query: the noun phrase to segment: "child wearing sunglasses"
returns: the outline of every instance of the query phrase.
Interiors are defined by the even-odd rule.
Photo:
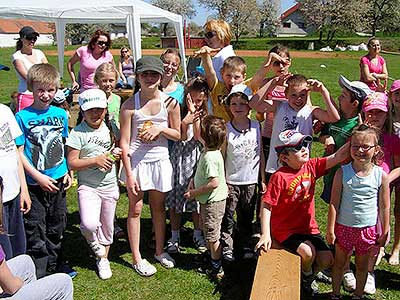
[[[311,295],[319,291],[315,280],[315,274],[333,264],[333,256],[320,233],[315,217],[314,194],[316,180],[325,174],[327,170],[346,159],[349,149],[349,144],[345,145],[335,153],[327,157],[309,159],[309,145],[313,138],[294,130],[287,130],[280,133],[275,148],[278,158],[283,166],[272,175],[268,184],[267,191],[263,196],[262,210],[261,215],[262,233],[255,249],[261,249],[265,251],[271,248],[273,240],[278,242],[285,248],[301,256],[302,282],[302,290],[305,295]]]

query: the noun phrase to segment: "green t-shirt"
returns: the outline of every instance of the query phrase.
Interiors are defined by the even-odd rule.
[[[117,95],[112,93],[111,96],[111,100],[107,102],[107,107],[109,115],[109,118],[113,132],[116,137],[117,140],[121,139],[120,138],[120,129],[119,116],[120,112],[121,100],[120,96]]]
[[[197,188],[208,183],[211,178],[217,177],[219,181],[218,187],[208,193],[197,196],[196,199],[202,204],[206,204],[206,203],[222,201],[226,199],[228,195],[228,189],[225,178],[224,161],[220,150],[215,150],[211,151],[204,151],[200,156],[198,164],[194,178],[194,184],[195,188]]]

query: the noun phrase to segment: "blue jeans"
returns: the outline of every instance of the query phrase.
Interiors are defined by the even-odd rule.
[[[128,76],[129,77],[126,77],[127,83],[126,86],[121,78],[118,78],[118,80],[117,84],[119,84],[124,88],[126,88],[129,84],[131,88],[134,87],[135,78],[131,76]]]

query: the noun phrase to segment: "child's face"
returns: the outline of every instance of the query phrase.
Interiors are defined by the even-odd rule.
[[[351,141],[351,148],[350,153],[353,160],[359,163],[370,163],[372,159],[376,154],[378,150],[375,141],[376,141],[374,136],[369,134],[357,134],[352,136]]]
[[[250,109],[250,108],[247,101],[246,101],[240,96],[232,96],[230,100],[230,103],[229,108],[233,116],[233,118],[246,117],[248,116]]]
[[[246,74],[244,74],[240,71],[235,70],[231,69],[223,68],[221,72],[222,78],[225,85],[228,91],[230,91],[234,85],[236,85],[241,83],[244,81]]]
[[[286,94],[288,101],[289,104],[294,110],[299,111],[307,102],[308,96],[308,92],[307,83],[302,83],[304,84],[296,85],[290,85],[286,90]]]
[[[289,167],[297,170],[301,168],[305,163],[309,161],[309,148],[303,146],[300,151],[291,150],[286,154],[280,154],[280,159],[288,165]]]
[[[56,85],[52,85],[46,86],[39,82],[33,82],[32,89],[33,90],[34,104],[37,109],[44,109],[48,108],[54,97],[57,91],[57,89]]]
[[[180,60],[178,56],[174,54],[170,53],[169,53],[165,55],[163,59],[164,71],[164,76],[169,77],[175,76],[177,73],[179,69],[180,65]]]
[[[380,129],[383,129],[387,116],[387,112],[377,109],[373,109],[366,112],[364,113],[365,117],[365,122]]]
[[[343,112],[347,113],[352,112],[357,105],[357,101],[353,101],[352,103],[352,94],[348,89],[344,88],[342,88],[342,92],[338,99],[339,101],[340,110]]]
[[[279,76],[288,74],[291,63],[286,53],[279,53],[279,57],[280,56],[285,59],[288,59],[289,63],[283,63],[278,61],[274,61],[272,67],[273,73],[274,71],[275,76]]]
[[[161,82],[161,79],[162,77],[160,73],[153,71],[146,71],[139,74],[138,73],[137,80],[139,81],[141,88],[153,89],[158,88]]]
[[[390,98],[392,103],[394,107],[400,108],[400,89],[399,89],[397,90],[396,90],[390,94],[391,96]]]
[[[198,91],[191,91],[190,94],[191,98],[196,109],[196,110],[200,110],[201,109],[204,102],[205,101],[207,101],[207,97],[206,93]]]
[[[116,77],[114,73],[104,73],[98,81],[100,82],[97,82],[100,89],[104,91],[106,93],[111,93],[115,87],[116,83]]]
[[[99,128],[105,117],[106,113],[106,109],[104,108],[91,108],[93,109],[89,109],[83,112],[83,115],[86,122],[90,127],[95,128]]]

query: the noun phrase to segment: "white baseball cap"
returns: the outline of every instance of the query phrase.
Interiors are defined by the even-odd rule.
[[[83,111],[86,111],[93,108],[107,108],[107,99],[106,95],[103,90],[97,89],[88,89],[90,90],[86,90],[79,95],[78,99],[80,107]]]
[[[299,148],[298,150],[302,149],[300,148],[306,143],[308,147],[308,144],[312,142],[312,137],[308,135],[304,135],[299,132],[295,130],[290,129],[284,131],[279,134],[277,143],[275,147],[275,150],[278,154],[282,152],[283,149],[288,148]]]
[[[358,101],[362,101],[369,95],[373,92],[366,84],[360,81],[350,81],[342,75],[340,75],[339,80],[339,85],[343,88],[345,88],[351,92],[354,93]]]
[[[243,84],[237,84],[232,87],[232,88],[226,99],[226,102],[228,106],[229,104],[231,95],[238,93],[245,95],[249,102],[253,94],[252,91],[247,85]]]

